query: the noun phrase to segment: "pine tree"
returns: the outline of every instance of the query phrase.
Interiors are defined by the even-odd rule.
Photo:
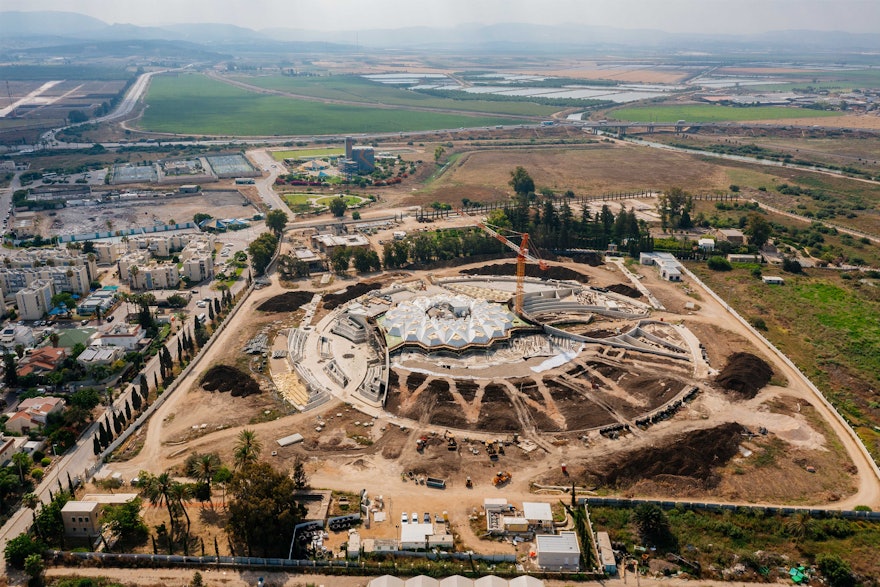
[[[214,310],[216,315],[219,316],[221,312],[221,304],[219,298],[214,298]]]

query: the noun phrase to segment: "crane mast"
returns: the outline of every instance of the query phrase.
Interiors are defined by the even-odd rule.
[[[542,270],[546,270],[547,266],[546,262],[531,255],[528,250],[529,233],[516,233],[521,235],[521,240],[519,245],[515,244],[493,227],[480,221],[477,226],[487,233],[495,238],[517,253],[516,280],[515,303],[515,313],[521,316],[523,305],[523,297],[525,270],[526,261],[537,263]]]

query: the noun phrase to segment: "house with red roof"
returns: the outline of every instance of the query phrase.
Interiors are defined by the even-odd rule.
[[[6,423],[7,431],[25,434],[45,426],[50,415],[62,412],[66,402],[62,398],[52,397],[34,397],[22,401],[17,408],[17,412],[12,415]]]

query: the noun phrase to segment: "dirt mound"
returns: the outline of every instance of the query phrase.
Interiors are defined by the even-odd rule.
[[[727,423],[714,428],[688,432],[673,438],[662,446],[644,448],[622,456],[617,462],[604,469],[594,472],[604,485],[620,488],[625,488],[645,479],[661,481],[673,478],[677,479],[697,482],[705,488],[716,487],[721,477],[715,472],[716,468],[723,466],[738,453],[738,447],[742,439],[742,425],[735,423]]]
[[[529,277],[545,279],[568,280],[573,280],[582,283],[586,283],[591,279],[587,275],[566,267],[556,266],[549,266],[547,270],[542,270],[537,265],[527,264],[525,268],[525,274]],[[516,263],[504,263],[502,264],[490,265],[482,267],[463,270],[461,273],[472,275],[507,276],[516,276]]]
[[[323,297],[323,304],[325,309],[330,310],[334,309],[350,300],[355,299],[371,291],[382,288],[382,283],[365,283],[361,282],[357,284],[349,286],[344,290],[338,293],[333,294],[329,294]]]
[[[201,378],[201,385],[203,389],[210,391],[231,392],[232,397],[245,397],[249,395],[262,393],[260,387],[256,380],[248,374],[241,371],[237,368],[225,365],[215,365],[206,371]]]
[[[716,382],[726,390],[733,392],[744,399],[751,399],[769,382],[773,374],[772,368],[762,359],[752,354],[739,352],[729,358],[727,364],[716,378]]]
[[[580,253],[567,255],[573,262],[588,265],[592,267],[596,267],[604,264],[602,257],[599,253],[588,253]]]
[[[313,298],[313,293],[298,291],[291,291],[273,297],[265,301],[256,308],[258,311],[267,312],[292,312],[297,310]]]
[[[606,288],[608,291],[626,296],[632,298],[637,299],[642,297],[642,294],[636,289],[629,286],[621,283],[612,285]]]

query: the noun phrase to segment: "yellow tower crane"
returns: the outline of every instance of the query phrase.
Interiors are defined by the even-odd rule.
[[[523,288],[525,273],[525,265],[526,261],[537,263],[541,270],[546,270],[548,266],[546,262],[530,254],[528,250],[529,237],[528,233],[522,233],[490,225],[483,222],[478,222],[477,226],[516,252],[517,252],[517,260],[515,304],[515,313],[522,316],[523,296]],[[506,230],[512,234],[521,236],[520,244],[517,245],[499,232],[501,230]]]

